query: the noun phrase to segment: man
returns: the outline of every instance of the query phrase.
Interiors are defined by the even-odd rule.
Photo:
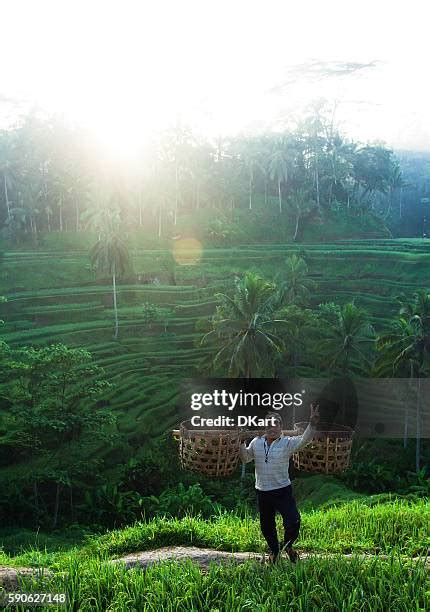
[[[274,563],[279,557],[280,551],[276,528],[275,515],[278,510],[282,515],[284,530],[284,540],[282,548],[286,550],[290,560],[295,563],[298,558],[297,552],[293,549],[292,544],[298,537],[300,526],[300,517],[293,494],[288,468],[291,455],[308,444],[315,434],[320,415],[318,410],[319,406],[311,404],[311,411],[309,424],[301,436],[290,437],[282,435],[282,417],[277,413],[269,413],[268,417],[273,417],[274,425],[270,425],[266,428],[265,435],[253,438],[247,448],[245,443],[241,445],[240,456],[243,463],[255,460],[255,483],[260,519],[261,530],[271,551],[268,559]]]

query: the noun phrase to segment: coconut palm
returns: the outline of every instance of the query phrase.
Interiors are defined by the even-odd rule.
[[[80,214],[80,220],[84,222],[86,229],[92,229],[98,232],[98,240],[101,241],[101,236],[115,230],[119,226],[120,220],[120,211],[119,207],[106,190],[98,189],[100,190],[92,196],[90,207]]]
[[[247,177],[248,187],[248,210],[252,210],[254,186],[256,170],[261,170],[261,156],[258,145],[258,140],[255,138],[242,138],[233,143],[233,152],[236,151],[238,160],[241,167],[244,171]]]
[[[421,289],[413,294],[412,301],[407,300],[403,295],[398,297],[400,308],[398,318],[393,323],[390,331],[379,336],[376,343],[376,347],[380,354],[375,363],[374,376],[396,376],[414,378],[418,378],[418,387],[416,411],[416,469],[418,473],[420,466],[420,405],[421,401],[420,392],[420,379],[430,375],[430,294],[427,290]],[[405,424],[408,416],[406,411],[405,416]]]
[[[117,300],[116,279],[124,273],[129,263],[130,259],[129,253],[126,245],[119,233],[118,229],[111,229],[108,232],[104,233],[101,238],[92,248],[90,252],[91,262],[97,270],[103,273],[109,273],[112,277],[113,298],[115,325],[114,339],[118,339],[118,319]]]
[[[334,304],[328,304],[320,306],[323,339],[320,344],[321,355],[325,361],[328,357],[327,365],[329,369],[345,375],[350,372],[361,373],[372,366],[368,353],[367,347],[375,342],[375,332],[368,320],[367,312],[351,302],[340,307]]]
[[[401,204],[402,190],[407,184],[405,180],[403,179],[403,175],[400,166],[397,161],[393,161],[391,169],[388,180],[388,205],[387,210],[384,216],[384,220],[388,219],[391,213],[394,196],[394,194],[398,189],[400,194],[399,201],[399,209],[401,212]]]
[[[370,350],[373,346],[375,341],[375,332],[368,320],[367,312],[352,302],[339,307],[333,303],[320,305],[320,328],[321,338],[317,350],[322,363],[333,373],[340,374],[344,380],[342,404],[342,418],[345,419],[345,383],[347,376],[353,373],[362,374],[370,371],[372,365],[370,357]]]
[[[315,206],[315,204],[308,190],[301,188],[294,190],[288,198],[287,203],[289,208],[293,213],[295,217],[295,232],[293,238],[295,242],[297,239],[300,221],[304,215],[310,212]]]
[[[10,197],[11,191],[15,189],[20,177],[19,166],[15,144],[12,140],[12,136],[10,136],[5,132],[3,131],[0,142],[0,169],[1,187],[4,194],[7,212],[7,218],[11,214],[11,209],[14,204]]]
[[[430,362],[430,294],[427,290],[421,289],[413,294],[412,302],[408,300],[403,296],[398,296],[400,307],[398,318],[393,322],[392,329],[387,333],[378,336],[376,347],[381,353],[375,364],[374,373],[379,376],[405,376],[422,377],[429,374]]]
[[[316,204],[319,212],[321,212],[320,191],[320,187],[322,168],[325,155],[324,146],[326,143],[324,136],[324,119],[319,102],[314,107],[312,115],[303,121],[299,128],[300,140],[303,147],[303,153],[308,171],[312,177],[312,182],[315,188],[316,200]]]
[[[273,375],[275,358],[285,349],[284,343],[278,332],[277,326],[284,322],[276,319],[276,313],[282,305],[282,296],[277,290],[276,286],[252,272],[247,272],[243,279],[236,279],[235,292],[232,297],[225,294],[216,294],[218,305],[212,323],[213,329],[203,337],[202,342],[212,341],[216,347],[216,353],[213,360],[214,366],[227,365],[229,374],[233,376],[258,377],[264,374]]]
[[[312,279],[308,278],[308,267],[304,259],[294,253],[285,260],[285,267],[278,276],[283,280],[282,289],[285,293],[286,301],[290,304],[307,304],[311,295],[311,291],[317,286]]]
[[[277,181],[278,188],[279,210],[280,214],[282,214],[282,199],[281,186],[283,183],[287,183],[289,175],[289,158],[287,153],[285,140],[281,138],[276,143],[273,151],[270,156],[268,169],[270,178]]]
[[[279,364],[282,369],[281,376],[285,375],[284,368],[286,368],[287,375],[297,376],[298,370],[302,356],[307,353],[310,346],[310,341],[311,333],[317,326],[317,317],[313,311],[292,303],[283,307],[279,312],[279,318],[285,321],[280,330],[280,334],[285,343],[288,362],[286,362],[284,353],[281,357],[282,363]]]

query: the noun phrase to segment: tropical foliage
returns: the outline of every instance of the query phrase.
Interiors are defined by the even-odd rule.
[[[134,163],[126,166],[102,158],[102,153],[84,130],[67,126],[58,120],[31,114],[15,129],[0,132],[0,225],[11,240],[18,243],[27,238],[38,241],[40,232],[73,230],[79,232],[104,223],[111,213],[113,200],[115,212],[128,227],[151,227],[154,235],[160,237],[177,233],[183,216],[207,210],[213,222],[220,214],[230,214],[237,209],[252,213],[262,211],[267,219],[288,217],[294,226],[292,237],[298,241],[305,224],[322,223],[333,212],[341,210],[352,216],[377,216],[382,224],[398,213],[396,200],[407,188],[400,165],[391,150],[383,146],[351,142],[335,128],[329,115],[321,109],[293,128],[282,133],[269,133],[208,141],[197,138],[188,126],[178,123],[153,139]]]

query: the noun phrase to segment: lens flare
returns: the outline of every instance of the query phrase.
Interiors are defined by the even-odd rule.
[[[191,238],[184,238],[176,241],[173,245],[172,254],[177,264],[182,265],[195,265],[201,261],[203,248],[201,243],[197,239]]]

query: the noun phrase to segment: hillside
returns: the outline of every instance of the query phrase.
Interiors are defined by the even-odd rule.
[[[4,254],[0,270],[0,295],[5,295],[8,301],[1,305],[1,316],[5,321],[1,336],[12,346],[27,344],[42,345],[60,342],[73,346],[83,346],[92,352],[97,363],[105,368],[109,380],[115,385],[108,399],[121,416],[120,428],[141,444],[145,434],[158,435],[178,422],[175,407],[178,389],[175,380],[198,372],[198,363],[210,350],[198,344],[202,334],[194,329],[199,318],[210,315],[215,309],[214,293],[228,289],[234,278],[249,269],[257,270],[269,278],[282,277],[282,265],[288,255],[295,252],[306,259],[310,276],[318,284],[311,300],[311,307],[330,300],[341,304],[354,298],[357,304],[366,308],[377,331],[385,329],[392,315],[398,311],[395,296],[402,292],[411,294],[415,289],[428,286],[430,248],[427,241],[415,239],[345,241],[330,244],[242,246],[238,248],[196,249],[192,243],[181,251],[180,259],[189,265],[171,265],[169,273],[160,268],[160,261],[169,260],[169,250],[148,250],[136,247],[132,252],[133,273],[119,283],[118,297],[120,328],[119,342],[112,339],[112,292],[109,280],[98,281],[90,269],[87,250],[65,250],[9,251]],[[313,373],[303,367],[297,375],[310,377]],[[147,284],[150,277],[158,277],[160,284]]]

